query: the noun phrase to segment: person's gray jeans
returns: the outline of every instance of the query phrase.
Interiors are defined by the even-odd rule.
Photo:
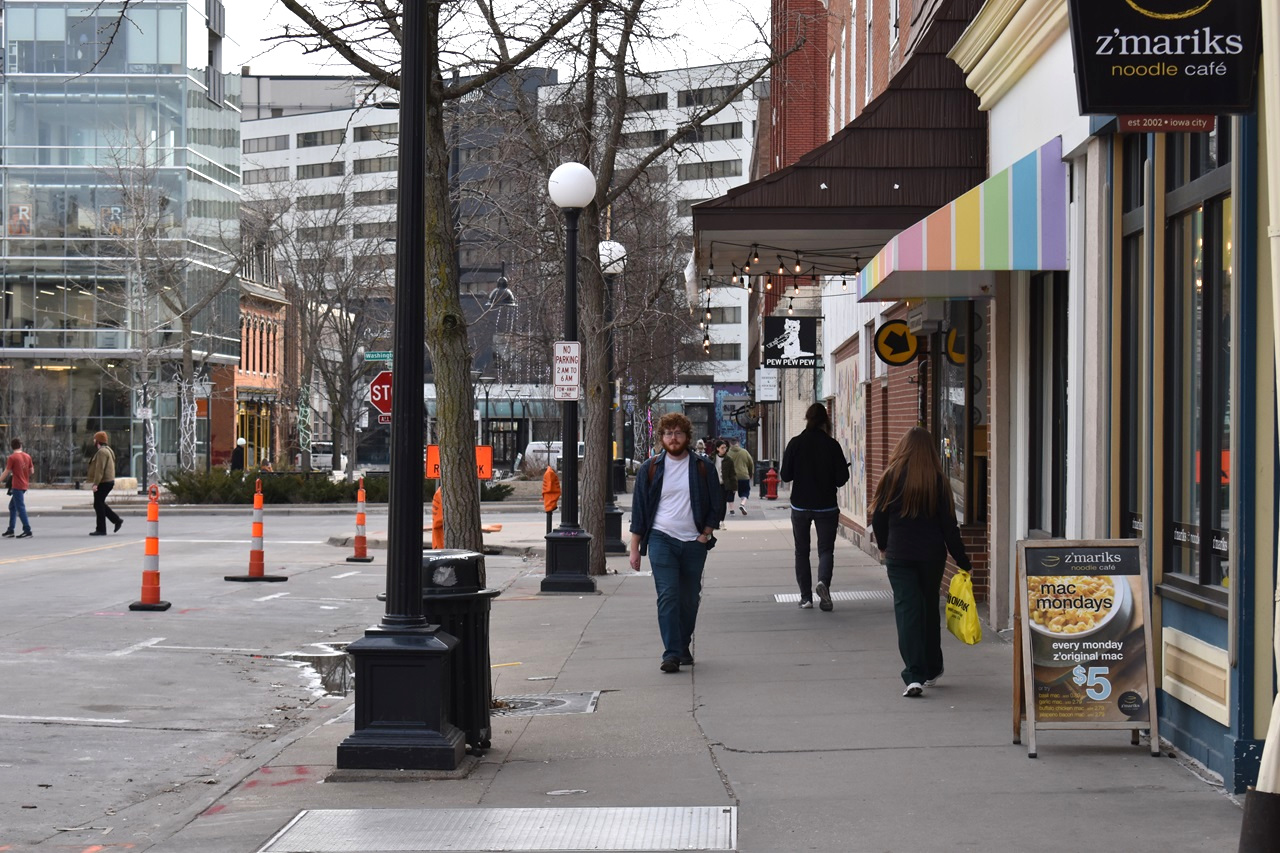
[[[816,530],[818,557],[818,579],[829,587],[832,583],[834,559],[834,548],[839,516],[838,510],[820,511],[796,509],[792,507],[791,517],[795,550],[795,573],[802,600],[812,600],[813,581],[810,559],[810,526]]]

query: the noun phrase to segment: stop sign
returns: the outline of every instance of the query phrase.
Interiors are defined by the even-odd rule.
[[[392,372],[387,369],[378,373],[371,381],[369,389],[369,399],[372,406],[381,414],[390,415],[392,408]]]

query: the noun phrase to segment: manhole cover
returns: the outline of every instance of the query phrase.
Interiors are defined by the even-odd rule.
[[[892,601],[892,592],[887,590],[863,590],[859,591],[837,591],[831,592],[831,598],[835,601]],[[800,593],[789,593],[785,594],[778,594],[774,596],[776,603],[788,603],[797,604],[800,600]]]
[[[519,716],[594,713],[600,695],[599,691],[586,692],[494,697],[491,715],[502,716]]]

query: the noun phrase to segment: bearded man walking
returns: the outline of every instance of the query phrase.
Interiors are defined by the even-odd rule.
[[[671,412],[662,417],[657,427],[663,450],[646,460],[638,470],[635,481],[631,520],[630,567],[639,572],[643,554],[648,554],[656,588],[659,629],[664,648],[660,668],[665,673],[677,673],[682,665],[693,666],[692,643],[700,601],[701,580],[708,551],[715,546],[714,530],[719,527],[723,505],[719,476],[713,463],[689,450],[693,428],[687,416]]]

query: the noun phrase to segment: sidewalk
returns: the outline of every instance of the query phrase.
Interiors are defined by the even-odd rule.
[[[451,815],[479,826],[522,809],[567,808],[586,811],[622,807],[715,808],[736,823],[735,845],[697,848],[767,853],[798,850],[867,853],[961,850],[1062,853],[1120,848],[1132,853],[1222,853],[1237,847],[1241,813],[1236,803],[1174,759],[1153,757],[1123,732],[1040,732],[1037,760],[1011,742],[1012,648],[990,633],[977,648],[945,638],[946,676],[921,699],[903,699],[891,602],[880,565],[841,541],[833,591],[863,593],[857,601],[838,598],[831,614],[774,601],[776,594],[794,593],[787,505],[752,499],[749,518],[733,517],[708,562],[693,668],[662,674],[651,576],[631,574],[624,557],[611,557],[596,596],[540,596],[541,562],[494,556],[490,576],[510,579],[493,607],[491,636],[495,697],[600,690],[595,713],[493,717],[493,746],[465,779],[397,783],[392,781],[324,782],[334,768],[336,745],[351,732],[351,696],[313,708],[313,721],[288,742],[268,744],[218,781],[211,807],[191,816],[180,831],[150,849],[170,853],[283,850],[471,850],[446,844],[446,836],[373,831],[371,819]],[[325,846],[290,847],[288,834],[267,845],[301,810],[355,810],[307,813],[306,821],[332,817],[349,834],[333,833]],[[575,850],[564,846],[498,846],[478,849]],[[599,850],[648,849],[617,844]]]

